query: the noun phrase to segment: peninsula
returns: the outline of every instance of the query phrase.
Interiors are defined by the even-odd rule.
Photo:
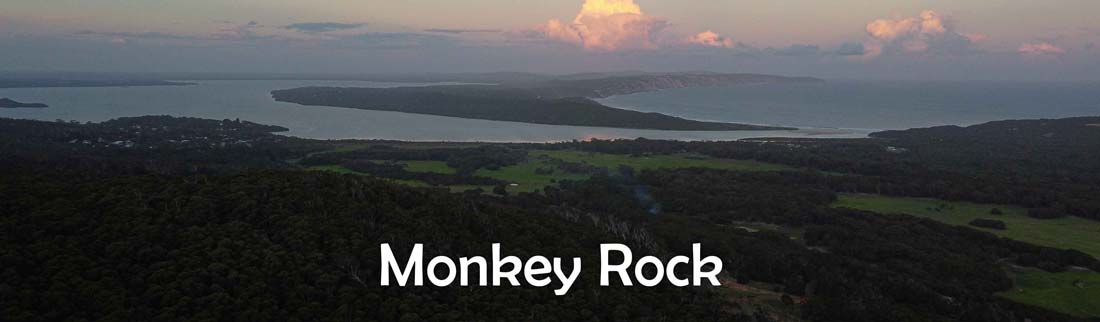
[[[795,130],[792,128],[691,120],[658,113],[649,113],[613,108],[592,100],[609,96],[677,88],[731,86],[747,84],[823,82],[819,79],[747,74],[676,73],[672,74],[648,74],[606,77],[564,76],[554,79],[491,85],[455,85],[385,88],[307,87],[273,91],[273,98],[277,101],[312,106],[326,106],[434,115],[463,118],[540,124],[662,130],[699,131],[780,130]]]

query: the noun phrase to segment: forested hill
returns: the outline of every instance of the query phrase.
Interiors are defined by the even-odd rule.
[[[945,126],[904,130],[878,132],[871,135],[877,137],[911,141],[916,140],[948,140],[959,143],[968,142],[979,144],[1013,145],[1022,146],[1059,146],[1070,145],[1082,147],[1100,146],[1100,117],[1077,117],[1073,118],[1028,120],[1014,120],[996,121],[964,127],[954,126]]]
[[[511,88],[491,85],[465,85],[459,86],[404,87],[398,88],[352,88],[310,87],[276,91],[272,93],[275,100],[313,106],[329,106],[447,116],[465,118],[542,124],[664,130],[719,131],[750,130],[782,130],[791,128],[697,121],[656,113],[648,113],[612,108],[586,98],[564,98],[542,97],[540,90]]]

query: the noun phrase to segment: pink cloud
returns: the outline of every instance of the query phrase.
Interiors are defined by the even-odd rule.
[[[1064,49],[1046,42],[1042,42],[1040,43],[1026,43],[1020,46],[1018,50],[1020,54],[1032,56],[1059,55],[1064,54],[1068,51]]]
[[[687,38],[688,44],[693,44],[712,47],[732,48],[736,45],[733,40],[725,37],[715,32],[708,30]]]
[[[613,51],[625,49],[653,49],[658,47],[656,40],[657,34],[666,26],[666,22],[662,19],[646,15],[633,0],[587,0],[579,13],[570,25],[557,20],[551,20],[541,28],[547,38],[578,45],[590,50],[601,51]]]
[[[867,24],[864,28],[871,39],[863,44],[868,49],[865,53],[864,58],[873,58],[889,52],[916,53],[923,53],[931,51],[964,52],[969,49],[972,43],[985,39],[985,36],[976,34],[964,34],[956,31],[948,18],[932,10],[924,10],[916,17],[911,17],[888,19],[877,19]]]
[[[868,34],[877,39],[884,40],[893,40],[905,35],[909,35],[919,31],[918,24],[915,18],[908,18],[899,20],[883,19],[874,20],[865,27]]]

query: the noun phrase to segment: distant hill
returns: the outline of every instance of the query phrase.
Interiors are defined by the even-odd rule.
[[[0,108],[45,108],[49,105],[38,103],[23,103],[19,102],[6,98],[0,98]]]

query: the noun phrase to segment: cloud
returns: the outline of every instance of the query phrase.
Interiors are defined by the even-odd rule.
[[[1059,55],[1064,54],[1068,51],[1060,47],[1051,44],[1047,42],[1042,42],[1038,43],[1025,43],[1018,48],[1019,53],[1026,56],[1036,56]]]
[[[543,37],[577,45],[589,50],[598,51],[612,51],[628,49],[653,49],[658,48],[657,39],[658,35],[668,24],[665,20],[644,14],[638,5],[632,0],[586,0],[581,10],[571,24],[564,23],[558,20],[551,20],[539,28]]]
[[[690,37],[686,41],[690,44],[713,47],[732,48],[736,45],[734,41],[710,30],[708,30]]]
[[[976,41],[984,40],[985,36],[976,34],[965,34],[958,32],[950,19],[932,10],[925,10],[917,17],[886,19],[877,19],[867,24],[865,29],[870,39],[863,44],[865,58],[872,58],[885,54],[914,54],[927,53],[962,54],[972,50],[972,44]]]
[[[457,29],[435,28],[430,29],[425,29],[424,32],[437,33],[454,34],[477,33],[499,33],[504,30],[498,29]]]
[[[365,26],[367,24],[361,23],[348,23],[326,22],[308,22],[304,23],[295,23],[286,26],[283,28],[306,33],[319,33],[353,29]]]

